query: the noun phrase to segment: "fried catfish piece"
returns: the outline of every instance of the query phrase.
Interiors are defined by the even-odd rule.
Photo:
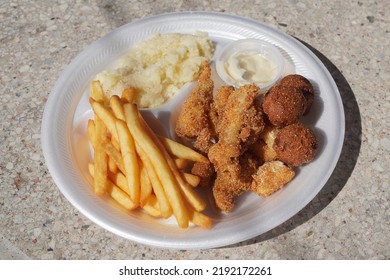
[[[219,142],[234,144],[239,151],[237,156],[241,154],[246,150],[248,146],[256,141],[263,130],[265,126],[261,109],[259,108],[258,104],[255,100],[259,92],[258,87],[253,85],[245,85],[233,91],[229,96],[223,110],[220,114],[219,127],[218,134]]]
[[[200,162],[195,162],[191,168],[191,172],[192,174],[200,177],[200,181],[199,185],[200,187],[204,187],[211,186],[215,174],[215,170],[211,162],[206,163]]]
[[[229,97],[232,93],[234,91],[234,87],[232,86],[224,85],[217,89],[213,102],[211,105],[210,115],[210,119],[216,136],[218,136],[219,130],[220,130],[219,121],[221,117],[220,117],[224,111]]]
[[[280,189],[290,181],[295,175],[295,171],[280,161],[270,161],[272,162],[267,162],[258,168],[256,174],[252,176],[253,180],[251,187],[252,191],[256,193],[261,196],[265,197],[270,195]]]
[[[260,135],[258,141],[257,141],[249,147],[249,150],[260,159],[263,161],[261,162],[266,162],[273,161],[277,159],[277,155],[276,152],[273,147],[274,141],[276,137],[278,129],[274,126],[270,124],[267,124],[264,129],[262,133]]]
[[[235,204],[235,198],[243,193],[251,190],[252,181],[253,181],[252,177],[256,172],[258,168],[259,164],[258,159],[251,152],[246,152],[239,157],[237,162],[228,166],[223,175],[217,173],[217,176],[213,188],[213,195],[215,199],[216,204],[219,209],[223,211],[230,211],[234,208]]]
[[[234,198],[249,189],[250,183],[245,181],[249,176],[242,176],[243,172],[246,168],[240,160],[240,156],[247,150],[250,145],[256,142],[265,125],[261,111],[255,101],[259,91],[258,87],[251,85],[245,85],[233,91],[229,96],[223,110],[218,117],[218,142],[210,148],[208,155],[210,160],[213,164],[216,171],[216,179],[213,186],[213,193],[217,207],[223,211],[231,211],[235,205]]]
[[[202,152],[207,153],[212,143],[211,139],[213,132],[209,117],[210,107],[213,100],[213,92],[214,84],[210,77],[211,77],[211,71],[210,66],[206,60],[203,64],[203,68],[198,78],[196,86],[184,103],[176,124],[175,132],[180,137],[195,141],[194,146],[197,149]]]

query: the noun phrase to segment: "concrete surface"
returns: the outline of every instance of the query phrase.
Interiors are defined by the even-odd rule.
[[[144,1],[65,1],[0,1],[0,235],[0,259],[256,259],[390,259],[389,189],[390,151],[390,94],[390,50],[389,21],[390,2],[385,0],[373,1],[300,0],[182,1],[177,0],[157,1],[152,0]],[[338,85],[345,109],[346,125],[346,137],[340,159],[329,181],[309,205],[288,221],[269,232],[247,241],[223,248],[206,250],[177,250],[159,249],[134,243],[117,236],[96,225],[81,214],[68,202],[55,185],[45,164],[40,144],[40,129],[43,110],[50,91],[62,71],[77,54],[100,37],[122,25],[137,19],[162,13],[189,10],[221,12],[240,15],[270,24],[303,42],[323,61]]]

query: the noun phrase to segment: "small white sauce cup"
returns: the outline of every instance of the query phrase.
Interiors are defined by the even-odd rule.
[[[236,53],[243,52],[255,52],[261,55],[268,60],[273,62],[277,68],[275,77],[270,81],[266,83],[262,84],[256,84],[260,89],[261,91],[269,89],[273,85],[282,77],[284,71],[285,63],[284,58],[278,48],[270,43],[257,39],[243,39],[234,41],[228,44],[222,49],[221,49],[217,55],[216,62],[216,68],[217,72],[220,77],[226,84],[231,85],[235,87],[241,86],[231,78],[226,71],[224,64],[229,58]]]

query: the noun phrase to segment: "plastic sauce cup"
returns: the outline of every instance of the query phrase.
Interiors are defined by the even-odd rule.
[[[219,53],[216,60],[216,69],[218,74],[225,83],[237,87],[247,84],[254,84],[258,86],[261,91],[266,90],[276,83],[281,77],[284,71],[284,59],[281,53],[276,46],[261,40],[255,39],[244,39],[232,42],[225,46]]]

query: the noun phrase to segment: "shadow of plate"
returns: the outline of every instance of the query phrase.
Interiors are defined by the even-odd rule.
[[[361,145],[362,128],[360,111],[353,91],[348,82],[338,68],[326,57],[316,49],[304,42],[298,39],[303,44],[313,52],[322,62],[328,70],[333,78],[337,86],[340,93],[344,109],[345,119],[345,136],[341,153],[337,164],[331,176],[320,192],[314,197],[312,201],[294,216],[279,226],[269,231],[254,238],[228,246],[223,248],[231,248],[248,245],[265,241],[279,236],[292,230],[306,222],[322,211],[339,193],[347,182],[353,171],[357,162]]]

